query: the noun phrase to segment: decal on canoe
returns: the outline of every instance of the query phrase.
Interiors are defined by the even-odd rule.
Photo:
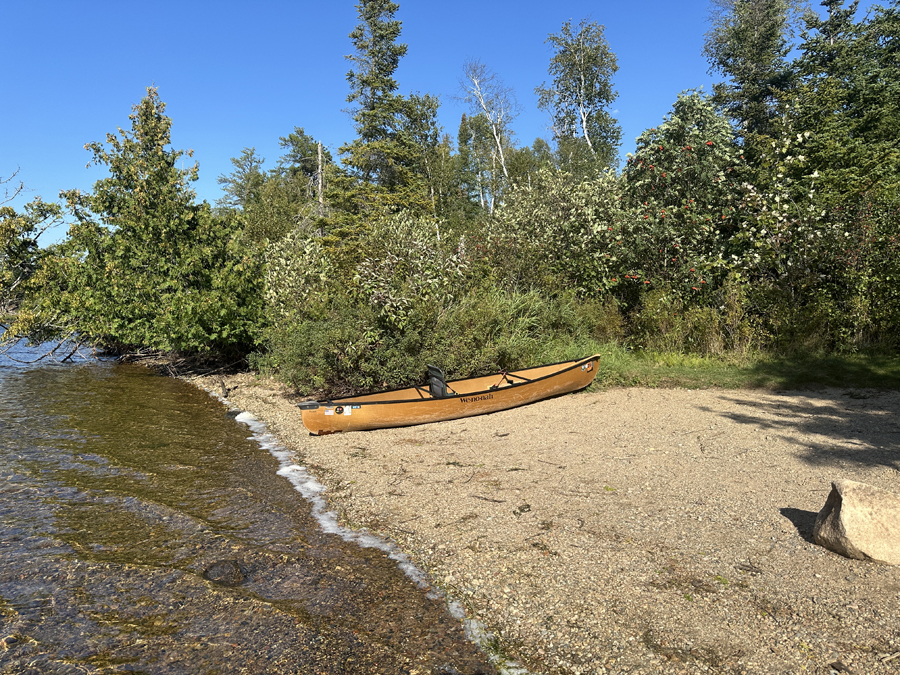
[[[490,394],[486,394],[477,396],[463,397],[458,400],[464,403],[469,403],[488,400],[495,398],[491,392]]]

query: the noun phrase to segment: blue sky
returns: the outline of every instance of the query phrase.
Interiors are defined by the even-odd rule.
[[[352,122],[345,112],[349,63],[344,57],[353,50],[348,35],[357,23],[355,0],[329,2],[260,0],[254,3],[173,1],[139,2],[83,2],[33,0],[4,3],[4,36],[0,46],[0,177],[17,170],[30,191],[16,206],[38,195],[53,201],[61,189],[88,188],[103,175],[101,167],[84,168],[90,157],[83,145],[129,124],[128,115],[150,84],[156,85],[173,121],[173,146],[193,150],[200,167],[197,195],[213,203],[221,194],[215,178],[232,170],[229,159],[254,146],[272,168],[280,154],[277,141],[298,126],[327,145],[335,155],[338,146],[354,137]],[[440,123],[454,139],[465,105],[455,100],[464,61],[479,58],[514,89],[522,110],[512,127],[520,144],[530,144],[538,137],[550,138],[548,116],[537,109],[534,88],[546,80],[551,48],[543,41],[567,20],[591,19],[605,26],[607,40],[618,58],[616,116],[623,129],[622,155],[634,149],[634,137],[660,121],[682,90],[701,87],[709,92],[713,81],[701,53],[708,12],[707,2],[560,0],[556,2],[461,0],[451,3],[398,0],[407,53],[396,73],[400,93],[428,93],[441,97]]]

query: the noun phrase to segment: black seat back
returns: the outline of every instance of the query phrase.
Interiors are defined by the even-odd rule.
[[[445,377],[443,371],[435,365],[427,364],[429,386],[430,392],[434,398],[442,398],[447,397],[447,387]]]

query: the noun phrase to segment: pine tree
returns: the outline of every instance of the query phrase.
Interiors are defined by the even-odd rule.
[[[407,98],[396,93],[397,85],[394,75],[400,60],[406,54],[407,45],[398,42],[402,24],[394,18],[398,5],[387,0],[361,0],[356,6],[361,23],[350,34],[355,53],[347,57],[355,66],[346,76],[351,88],[347,100],[356,106],[351,109],[358,138],[340,148],[350,175],[342,178],[332,187],[344,193],[342,201],[360,211],[391,212],[405,209],[428,212],[434,211],[433,186],[429,185],[429,154],[436,146],[440,134],[436,121],[437,99],[429,96],[412,95]],[[355,184],[345,179],[355,179]]]
[[[718,72],[728,78],[725,82],[715,84],[713,100],[732,122],[749,158],[757,155],[769,138],[777,135],[776,126],[780,106],[793,85],[793,73],[786,58],[791,48],[790,39],[792,22],[797,11],[797,0],[717,0],[714,4],[715,10],[711,18],[712,26],[705,39],[704,54],[710,65],[710,73]]]
[[[900,179],[900,63],[897,56],[900,43],[900,13],[897,8],[876,8],[872,15],[860,23],[853,22],[858,3],[844,7],[843,0],[824,0],[825,19],[811,13],[804,18],[806,26],[796,66],[800,79],[800,87],[791,111],[790,122],[796,131],[811,132],[803,150],[807,160],[802,167],[805,174],[818,173],[820,187],[833,202],[840,203],[849,196],[875,191],[896,193]]]

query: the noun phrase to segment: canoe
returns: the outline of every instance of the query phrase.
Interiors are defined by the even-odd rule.
[[[304,425],[312,434],[321,435],[339,432],[408,426],[455,419],[500,411],[586,388],[597,374],[599,354],[586,358],[466,379],[446,381],[440,369],[428,365],[429,382],[425,385],[316,402],[310,401],[299,404]]]

